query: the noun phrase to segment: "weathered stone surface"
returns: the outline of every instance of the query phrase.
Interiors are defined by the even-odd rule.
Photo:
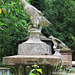
[[[49,53],[48,49],[48,45],[47,45],[44,43],[24,43],[26,42],[23,43],[19,45],[18,54],[21,55],[39,55],[48,54]]]
[[[64,50],[65,48],[65,50],[69,49],[62,41],[56,38],[51,35],[50,37],[49,35],[49,39],[52,40],[52,41],[54,45],[53,47],[57,49],[61,48],[60,49],[60,50]]]
[[[52,66],[55,66],[62,62],[61,59],[61,58],[53,56],[47,55],[14,55],[16,56],[12,56],[4,57],[3,60],[3,64],[6,65],[23,65],[21,64],[26,65],[30,65],[34,64],[43,65],[48,65],[48,64]]]
[[[48,45],[40,40],[39,37],[39,36],[41,32],[41,31],[37,29],[32,29],[34,30],[29,31],[30,35],[30,37],[27,41],[22,43],[23,44],[19,44],[18,49],[18,54],[21,55],[42,55],[49,54],[49,45]]]
[[[64,58],[64,61],[69,61],[69,66],[68,67],[69,69],[72,68],[72,50],[70,49],[66,50],[61,50],[60,52]]]
[[[29,25],[32,25],[32,29],[34,27],[35,28],[37,28],[35,27],[39,25],[42,26],[47,26],[51,23],[43,16],[43,13],[33,6],[29,4],[24,0],[23,0],[19,3],[22,4],[24,6],[24,10],[26,14],[30,20],[31,24]]]

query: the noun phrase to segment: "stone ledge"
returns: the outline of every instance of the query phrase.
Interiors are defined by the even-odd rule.
[[[45,65],[43,64],[48,65],[55,66],[59,64],[61,64],[62,61],[61,58],[55,56],[45,55],[14,55],[16,56],[12,56],[4,57],[3,60],[3,64],[6,65],[31,65],[37,63],[35,64],[41,65]]]

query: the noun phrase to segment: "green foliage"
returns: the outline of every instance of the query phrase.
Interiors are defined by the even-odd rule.
[[[12,55],[16,55],[17,53],[17,49],[19,41],[25,38],[28,34],[28,32],[26,31],[28,31],[27,27],[28,23],[28,18],[25,14],[23,7],[20,5],[19,4],[19,0],[13,0],[15,1],[11,0],[1,0],[0,3],[0,8],[2,11],[2,13],[0,13],[0,63],[2,59],[2,57]]]
[[[73,38],[71,37],[75,37],[75,32],[74,34],[75,30],[75,10],[74,12],[75,6],[75,1],[69,0],[41,0],[35,1],[37,0],[32,0],[32,4],[42,11],[44,14],[44,16],[52,23],[47,27],[43,27],[42,33],[48,37],[51,35],[52,35],[58,38],[68,45],[69,47],[75,50],[74,45],[73,41],[74,42],[75,42]]]
[[[74,47],[75,43],[75,1],[73,0],[41,0],[35,1],[37,0],[33,0],[31,1],[32,5],[33,5],[42,11],[44,15],[51,23],[48,27],[43,27],[42,32],[45,36],[50,37],[48,36],[52,35],[56,37],[62,41],[69,47],[73,50],[75,50],[75,45]]]
[[[72,73],[72,71],[75,71],[75,69],[69,69],[66,64],[66,67],[64,64],[63,66],[59,65],[57,66],[55,66],[54,69],[54,75],[62,75],[60,74],[64,75],[67,75]]]

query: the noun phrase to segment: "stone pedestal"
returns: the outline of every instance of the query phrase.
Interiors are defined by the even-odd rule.
[[[42,55],[49,54],[49,46],[45,43],[40,40],[39,37],[41,33],[41,31],[37,29],[31,29],[33,30],[29,31],[30,37],[27,41],[22,43],[23,44],[19,44],[18,49],[18,54],[21,55]]]
[[[35,28],[32,29],[28,31],[30,35],[30,37],[27,41],[22,43],[23,44],[19,44],[18,49],[18,55],[14,56],[4,57],[3,60],[3,64],[14,70],[15,75],[28,75],[31,69],[28,69],[27,71],[27,67],[30,66],[31,68],[31,66],[36,64],[40,66],[40,67],[43,71],[43,75],[50,75],[50,72],[52,75],[53,69],[56,65],[57,66],[62,63],[62,61],[60,57],[52,56],[49,55],[50,51],[49,53],[49,45],[48,45],[40,40],[39,37],[39,36],[41,32],[41,30],[37,29],[33,29]]]

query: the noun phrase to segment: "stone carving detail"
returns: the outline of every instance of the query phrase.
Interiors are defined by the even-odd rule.
[[[30,22],[28,26],[28,29],[36,28],[37,25],[39,30],[40,28],[41,30],[42,26],[47,26],[51,23],[42,15],[44,14],[33,6],[29,4],[24,0],[23,0],[19,3],[22,4],[24,6],[24,10],[26,14],[30,20]]]
[[[69,49],[63,42],[56,38],[51,35],[50,37],[49,35],[49,39],[51,39],[54,45],[53,48],[60,49],[60,50],[64,50]]]
[[[53,48],[55,52],[55,53],[52,55],[61,57],[62,60],[64,60],[64,57],[60,54],[60,50],[61,50],[65,49],[64,50],[69,48],[62,42],[58,39],[52,36],[52,35],[48,37],[50,38],[48,39],[51,39],[54,45],[53,44]]]
[[[39,37],[39,36],[41,33],[42,26],[47,26],[51,23],[42,15],[44,14],[33,6],[29,4],[24,0],[23,0],[19,3],[22,4],[24,6],[24,10],[26,14],[29,18],[30,19],[30,23],[28,27],[28,31],[30,35],[29,39],[25,42],[21,44],[19,44],[18,49],[18,54],[21,55],[43,55],[47,54],[48,56],[49,52],[49,45],[48,45],[40,40]],[[38,28],[35,27],[38,26]]]

